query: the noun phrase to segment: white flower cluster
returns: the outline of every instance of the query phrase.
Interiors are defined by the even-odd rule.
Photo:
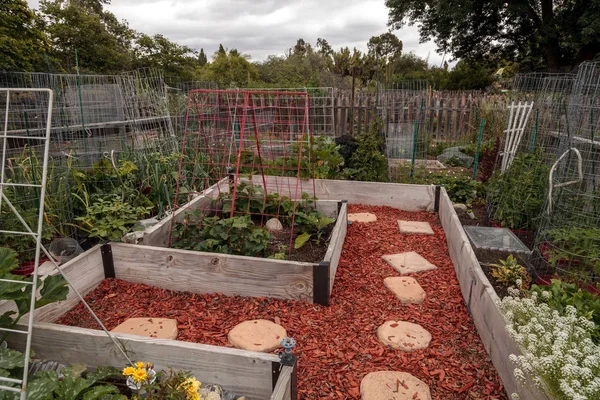
[[[516,366],[514,374],[518,380],[525,382],[527,376],[533,376],[533,382],[549,394],[559,398],[578,400],[593,399],[600,399],[600,348],[591,341],[590,334],[595,327],[594,323],[582,317],[577,317],[577,310],[569,305],[563,315],[549,307],[546,303],[538,302],[537,294],[533,292],[530,298],[519,298],[519,290],[509,289],[509,296],[505,297],[499,304],[508,322],[507,329],[509,334],[521,348],[522,356],[511,355],[510,359]]]

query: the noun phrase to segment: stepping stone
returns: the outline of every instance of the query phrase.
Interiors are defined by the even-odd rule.
[[[428,222],[410,221],[405,221],[399,220],[398,222],[399,228],[401,233],[406,234],[416,234],[435,235],[429,223]]]
[[[229,342],[235,347],[240,349],[263,352],[270,352],[280,347],[281,340],[287,336],[286,330],[281,326],[271,321],[261,319],[245,321],[237,325],[229,332],[228,337]]]
[[[367,374],[363,379],[360,386],[361,400],[431,400],[430,389],[426,383],[406,372],[386,371],[379,371]]]
[[[403,303],[420,304],[425,300],[426,294],[417,281],[417,280],[411,277],[389,277],[384,279],[384,285]]]
[[[129,318],[112,330],[111,332],[124,333],[154,338],[176,340],[178,333],[177,322],[175,319],[159,318]]]
[[[390,265],[401,274],[407,274],[432,270],[437,270],[436,266],[432,264],[416,252],[406,252],[395,254],[382,256],[382,259],[386,261]]]
[[[432,338],[430,333],[420,326],[420,325],[404,321],[387,321],[377,329],[377,335],[380,342],[395,349],[399,349],[406,352],[410,352],[427,348]]]
[[[369,213],[351,213],[349,214],[348,215],[348,221],[360,223],[368,223],[377,221],[377,218],[375,214]]]

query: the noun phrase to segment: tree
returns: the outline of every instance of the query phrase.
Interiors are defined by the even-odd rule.
[[[463,0],[386,0],[386,4],[389,9],[389,24],[394,28],[399,28],[407,23],[412,24],[418,23],[422,42],[434,38],[440,52],[449,52],[458,58],[477,58],[489,53],[502,53],[504,57],[516,61],[527,60],[530,65],[537,66],[540,60],[550,70],[554,71],[594,57],[600,50],[600,2],[596,0],[576,0],[570,1],[554,0],[516,0],[506,1],[484,0],[475,1]]]
[[[293,54],[296,55],[303,56],[305,55],[307,51],[307,47],[305,41],[301,38],[299,39],[298,39],[296,44],[293,49]]]
[[[213,55],[213,61],[209,66],[209,72],[208,76],[210,80],[217,82],[220,86],[229,87],[248,87],[250,79],[256,79],[258,75],[256,68],[253,64],[248,61],[249,56],[245,55],[241,55],[238,51],[234,49],[229,54],[218,51]]]
[[[26,0],[5,0],[0,3],[0,52],[0,70],[29,71],[45,69],[43,66],[43,54],[48,51],[48,40],[41,28],[41,21],[36,15],[28,6]]]
[[[224,48],[222,44],[219,44],[219,46],[218,53],[221,54],[226,54],[225,48]]]
[[[167,78],[175,78],[179,80],[188,81],[194,80],[197,58],[195,52],[190,48],[186,46],[182,46],[170,41],[162,35],[158,34],[151,37],[145,34],[140,34],[137,38],[135,43],[136,45],[133,52],[134,58],[134,67],[138,68],[147,67],[154,68],[162,70]]]
[[[120,21],[111,13],[103,9],[104,5],[110,3],[106,0],[45,0],[40,3],[40,9],[47,22],[47,32],[51,41],[51,52],[68,72],[75,72],[75,50],[78,50],[79,62],[82,70],[100,73],[110,73],[119,72],[130,68],[130,52],[134,33],[124,21]]]
[[[208,62],[208,60],[203,48],[202,47],[198,56],[198,65],[201,67],[205,66]]]
[[[403,45],[401,40],[397,36],[390,32],[387,32],[378,36],[374,36],[368,41],[367,45],[370,55],[374,56],[377,60],[381,60],[385,64],[395,57],[401,54]]]

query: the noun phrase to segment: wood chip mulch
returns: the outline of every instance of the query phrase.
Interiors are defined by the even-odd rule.
[[[444,233],[435,214],[424,212],[404,212],[388,207],[349,205],[350,213],[369,212],[377,214],[378,222],[349,225],[340,263],[336,276],[330,308],[303,302],[258,298],[229,297],[217,294],[203,295],[171,291],[112,279],[106,280],[85,298],[110,330],[130,317],[176,318],[179,325],[179,340],[229,347],[226,333],[243,320],[262,318],[279,321],[298,342],[295,352],[299,357],[298,384],[300,399],[360,399],[360,380],[369,372],[384,370],[408,372],[429,384],[433,399],[506,399],[502,384],[468,315],[448,252]],[[426,301],[418,305],[402,305],[383,284],[383,278],[399,275],[381,259],[382,255],[414,250],[437,266],[438,270],[413,275],[427,293]],[[387,320],[403,320],[419,324],[431,333],[433,338],[428,349],[408,353],[387,348],[376,339],[377,328]],[[62,324],[99,329],[80,303],[57,322]],[[399,234],[398,219],[430,222],[436,234],[432,236]]]

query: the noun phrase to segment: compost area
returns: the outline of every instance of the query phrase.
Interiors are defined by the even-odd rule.
[[[178,340],[230,347],[226,335],[238,323],[252,319],[268,319],[282,325],[298,343],[294,351],[298,356],[298,394],[301,399],[333,398],[338,399],[359,399],[361,379],[369,372],[386,370],[408,372],[428,384],[434,399],[506,399],[503,386],[480,340],[472,320],[468,314],[448,251],[445,236],[436,214],[425,212],[404,212],[388,207],[349,205],[349,213],[368,212],[376,214],[378,221],[371,223],[354,223],[349,226],[329,307],[297,301],[223,296],[219,294],[202,295],[171,291],[113,279],[106,280],[85,298],[109,330],[131,317],[177,318],[179,331]],[[414,250],[439,268],[413,275],[426,292],[426,300],[418,305],[403,305],[383,284],[384,277],[399,276],[380,256]],[[401,320],[419,324],[432,334],[433,339],[427,349],[408,353],[388,348],[377,340],[376,329],[387,320]],[[95,329],[100,329],[80,303],[56,323]],[[435,232],[434,236],[400,234],[397,223],[399,219],[429,222]]]

